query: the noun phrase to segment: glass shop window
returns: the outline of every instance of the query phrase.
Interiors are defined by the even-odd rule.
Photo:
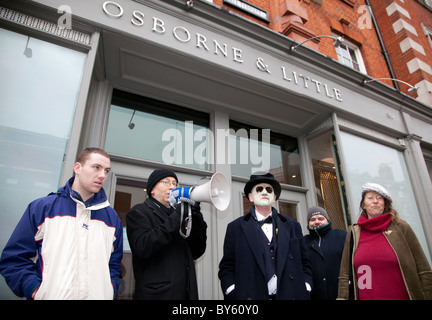
[[[252,174],[259,171],[270,172],[281,183],[298,186],[302,185],[300,166],[300,157],[297,139],[292,137],[274,132],[269,129],[262,129],[238,122],[230,120],[230,162],[233,175],[248,177]]]
[[[58,189],[63,167],[63,160],[69,140],[76,104],[85,64],[86,54],[28,36],[3,29],[0,29],[0,165],[0,253],[29,203],[34,200]],[[0,299],[13,298],[15,297],[2,280],[0,283]]]
[[[205,170],[210,170],[209,150],[211,138],[209,128],[209,114],[125,92],[114,90],[109,115],[109,120],[106,138],[105,150],[110,153],[134,158]]]
[[[319,206],[323,207],[329,215],[333,228],[346,229],[346,219],[344,215],[344,210],[343,201],[341,190],[344,187],[338,182],[344,179],[338,179],[337,165],[335,160],[336,150],[332,132],[327,132],[313,138],[308,141],[309,150],[311,158],[315,184],[315,190]]]

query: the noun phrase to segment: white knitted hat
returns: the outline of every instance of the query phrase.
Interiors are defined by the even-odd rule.
[[[390,195],[384,187],[378,184],[374,183],[367,183],[363,185],[362,190],[362,197],[363,197],[365,193],[372,191],[377,193],[383,197],[389,200],[392,200]]]

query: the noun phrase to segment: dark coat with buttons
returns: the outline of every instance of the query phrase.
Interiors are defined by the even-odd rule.
[[[223,293],[234,283],[236,288],[224,297],[227,299],[244,300],[265,300],[269,299],[264,258],[265,249],[260,240],[259,225],[256,219],[254,205],[248,214],[233,221],[227,227],[224,245],[223,257],[219,266],[219,276]],[[281,215],[273,208],[272,216],[274,223],[273,239],[275,243],[277,286],[276,299],[310,299],[310,295],[306,288],[305,282],[312,284],[311,264],[307,256],[300,224],[292,219]]]
[[[317,229],[309,229],[310,234],[305,236],[305,243],[308,250],[308,254],[312,264],[313,288],[311,294],[312,300],[336,300],[338,293],[338,281],[341,259],[347,232],[346,230],[336,229],[332,229],[331,222],[329,224]]]

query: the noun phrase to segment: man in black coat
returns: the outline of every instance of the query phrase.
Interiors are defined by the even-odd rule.
[[[207,225],[204,220],[198,203],[192,206],[192,227],[189,237],[180,236],[181,205],[184,206],[185,217],[188,207],[183,202],[175,209],[170,206],[169,197],[171,190],[177,187],[178,181],[176,174],[169,170],[159,169],[152,172],[147,183],[147,192],[149,196],[144,202],[133,207],[126,216],[127,234],[132,253],[135,287],[134,299],[191,300],[198,300],[198,294],[194,260],[198,259],[204,252],[206,248],[206,233]],[[182,221],[182,231],[186,221]]]
[[[219,276],[225,299],[246,300],[291,299],[310,299],[309,290],[312,282],[310,262],[307,256],[300,224],[290,218],[280,215],[272,205],[279,197],[281,190],[279,182],[275,180],[271,173],[251,175],[250,179],[245,186],[244,192],[254,204],[247,215],[238,218],[227,226],[222,259],[219,266]]]
[[[338,293],[338,281],[341,259],[346,237],[347,231],[340,229],[332,229],[331,222],[327,213],[322,207],[315,206],[308,209],[307,220],[308,218],[308,229],[310,234],[305,236],[305,242],[308,250],[308,254],[312,264],[313,284],[313,289],[311,293],[312,300],[336,300]]]

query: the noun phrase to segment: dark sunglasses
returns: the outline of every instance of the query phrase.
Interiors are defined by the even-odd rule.
[[[260,193],[263,192],[264,188],[263,186],[259,186],[257,187],[256,188],[256,192]],[[269,186],[265,187],[265,188],[267,192],[267,193],[271,193],[273,192],[273,188]]]

